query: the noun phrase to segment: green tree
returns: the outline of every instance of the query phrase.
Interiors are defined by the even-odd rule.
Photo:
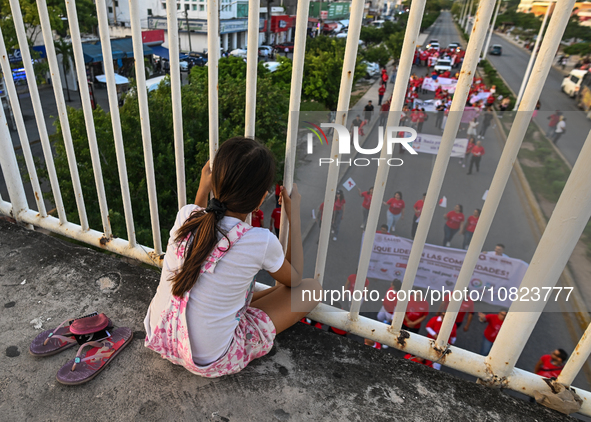
[[[165,81],[158,89],[149,93],[150,124],[162,240],[167,238],[176,216],[177,202],[172,106],[170,83]],[[187,202],[192,203],[198,186],[202,167],[208,159],[208,131],[209,121],[207,68],[194,67],[190,75],[191,83],[182,87],[183,128],[187,195]],[[133,91],[125,97],[125,103],[120,109],[120,114],[130,192],[137,240],[140,244],[151,245],[152,239],[149,209],[137,95]],[[274,83],[270,72],[262,72],[257,81],[257,137],[271,149],[279,163],[278,174],[282,176],[288,111],[289,86]],[[229,58],[220,60],[219,104],[220,140],[244,134],[246,85],[246,68],[243,61]],[[111,223],[114,236],[127,238],[110,116],[98,106],[94,113],[94,118]],[[101,222],[83,114],[82,110],[67,108],[90,225],[100,230]],[[59,122],[56,122],[58,132],[53,136],[56,152],[55,162],[68,218],[76,223],[78,219],[73,191]]]
[[[579,18],[576,14],[570,17],[570,18],[564,33],[563,40],[569,40],[574,39],[575,44],[579,40],[587,41],[591,41],[591,28],[581,25]]]
[[[37,6],[35,0],[20,0],[19,2],[29,46],[40,36],[41,28]],[[0,27],[3,33],[7,49],[15,49],[19,48],[15,27],[9,0],[0,0]],[[76,6],[79,26],[82,33],[90,32],[97,25],[96,8],[92,0],[76,0]],[[66,19],[67,15],[65,2],[60,0],[46,0],[50,22],[52,29],[58,33],[65,34],[68,24]]]
[[[386,45],[389,51],[391,56],[396,60],[400,58],[402,48],[404,41],[404,32],[397,32],[399,33],[392,34],[386,42]]]
[[[378,63],[381,67],[385,67],[391,58],[391,54],[389,49],[383,44],[378,45],[380,46],[370,47],[363,52],[364,59],[370,62]]]
[[[322,103],[330,110],[336,110],[337,105],[342,73],[345,48],[343,43],[333,40],[326,50],[314,49],[313,48],[307,49],[304,68],[303,86],[302,86],[304,98]],[[365,75],[365,66],[358,57],[353,78],[353,86],[359,78]]]
[[[70,92],[68,84],[68,79],[67,75],[71,67],[71,61],[70,61],[73,57],[73,49],[71,43],[65,42],[63,38],[61,38],[54,42],[56,54],[62,54],[62,69],[64,73],[64,76],[68,98],[68,102],[71,102]]]

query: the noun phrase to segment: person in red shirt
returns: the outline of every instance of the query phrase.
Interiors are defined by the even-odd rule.
[[[340,224],[344,216],[344,212],[346,200],[345,199],[342,190],[337,190],[334,204],[334,208],[332,226],[333,241],[336,241],[339,233]]]
[[[419,217],[420,217],[426,196],[426,193],[424,193],[421,200],[416,201],[416,202],[413,207],[414,215],[411,232],[411,236],[414,240],[418,226]]]
[[[462,164],[462,167],[466,167],[466,163],[472,152],[474,146],[476,145],[474,137],[470,137],[469,140],[466,150],[465,155],[463,159],[460,159],[460,164]]]
[[[251,226],[254,227],[263,227],[264,225],[264,214],[262,210],[258,209],[258,210],[253,211],[251,215]]]
[[[387,224],[383,224],[379,227],[381,228],[375,232],[378,234],[389,234],[388,229],[388,228]]]
[[[568,354],[562,349],[556,349],[550,354],[543,355],[540,359],[536,364],[534,370],[535,374],[539,375],[545,378],[557,378],[561,372],[568,358]]]
[[[281,205],[277,206],[272,212],[270,220],[270,224],[269,228],[272,232],[274,227],[276,235],[279,236],[280,223],[281,215]]]
[[[421,108],[418,113],[418,118],[417,131],[418,133],[422,133],[422,130],[424,122],[428,119],[428,116],[424,108]]]
[[[367,223],[368,215],[372,198],[373,194],[373,187],[370,187],[368,191],[363,192],[358,188],[359,193],[360,197],[363,197],[362,210],[363,214],[363,218],[362,222],[361,229],[365,229],[364,228]]]
[[[418,334],[421,327],[422,322],[426,319],[429,313],[429,305],[426,300],[418,301],[414,295],[410,295],[410,299],[408,303],[406,312],[404,320],[402,325],[405,330]]]
[[[381,106],[383,98],[384,95],[386,91],[386,87],[385,84],[382,84],[378,90],[378,106]]]
[[[279,199],[281,192],[281,186],[283,185],[283,181],[282,180],[277,183],[276,184],[275,189],[276,207],[279,207]]]
[[[387,71],[385,68],[383,68],[381,77],[384,87],[387,85],[389,78]]]
[[[353,294],[355,289],[356,278],[356,274],[351,274],[347,279],[346,283],[345,284],[345,290],[349,291],[351,294],[351,298],[353,298]],[[364,288],[362,291],[367,289],[369,286],[369,280],[370,279],[366,278]],[[352,301],[346,300],[349,310],[351,305]],[[364,297],[363,299],[364,294],[361,299],[361,303],[363,303]],[[347,300],[349,298],[345,296]]]
[[[393,319],[393,315],[397,300],[396,294],[397,290],[397,286],[400,286],[401,281],[397,279],[394,279],[391,284],[390,288],[389,288],[384,296],[383,303],[382,307],[378,313],[377,320],[386,323],[391,323]]]
[[[475,209],[472,215],[468,217],[468,218],[464,223],[462,227],[461,233],[464,234],[463,249],[467,250],[470,243],[480,215],[481,211],[480,209]]]
[[[467,313],[468,315],[467,322],[463,330],[467,332],[471,324],[473,318],[474,312],[474,304],[468,295],[462,302],[461,306],[456,318],[455,325],[458,330],[465,319]],[[444,300],[441,303],[437,316],[446,311],[450,301],[451,293],[447,293]]]
[[[459,230],[462,223],[465,219],[463,212],[463,207],[461,204],[457,204],[453,210],[444,215],[444,219],[446,220],[446,224],[444,226],[444,237],[443,246],[451,247],[451,241],[454,236]]]
[[[448,70],[446,70],[446,71],[442,73],[441,77],[445,78],[449,78],[451,76],[451,72]]]
[[[429,321],[426,326],[427,333],[427,337],[436,341],[441,329],[442,324],[445,313],[440,314],[442,315],[432,317]],[[454,344],[456,340],[457,336],[457,326],[454,324],[448,340],[448,344]]]
[[[422,358],[418,356],[415,356],[410,354],[406,354],[404,357],[404,359],[410,360],[410,361],[422,364],[428,367],[433,367],[433,362]]]
[[[471,157],[469,170],[467,174],[470,175],[472,172],[472,168],[474,164],[476,167],[476,171],[479,172],[479,167],[481,158],[485,154],[485,150],[481,143],[481,141],[477,141],[476,145],[472,148],[472,155]]]
[[[395,229],[395,226],[399,219],[404,219],[404,212],[405,204],[402,198],[402,193],[399,191],[394,194],[394,197],[389,199],[387,202],[383,202],[383,204],[389,206],[387,213],[387,217],[388,231],[392,233]]]
[[[497,314],[485,314],[481,312],[478,314],[480,322],[487,322],[488,324],[484,331],[482,347],[481,348],[480,354],[484,356],[488,355],[497,336],[500,330],[507,313],[506,311],[502,311]]]

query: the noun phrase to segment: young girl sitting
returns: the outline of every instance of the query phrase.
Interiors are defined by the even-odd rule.
[[[232,138],[223,143],[218,151],[211,172],[209,162],[204,167],[194,205],[187,205],[180,210],[170,234],[159,286],[149,308],[144,322],[147,334],[145,345],[172,362],[183,366],[193,373],[207,377],[215,377],[238,372],[254,359],[265,355],[270,351],[276,334],[288,328],[304,317],[316,306],[317,302],[303,300],[302,291],[311,291],[311,298],[318,297],[319,283],[312,279],[302,279],[303,259],[300,220],[300,196],[294,183],[291,199],[283,187],[280,199],[290,225],[289,239],[285,257],[278,238],[267,229],[249,226],[245,221],[247,216],[262,205],[275,176],[275,163],[270,151],[256,141],[245,138]],[[254,292],[255,276],[261,269],[266,269],[279,284],[264,291]],[[211,191],[214,197],[207,201]]]

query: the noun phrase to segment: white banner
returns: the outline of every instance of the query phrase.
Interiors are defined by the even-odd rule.
[[[456,79],[439,77],[435,80],[429,77],[424,79],[422,86],[424,90],[432,91],[436,91],[439,86],[442,86],[442,89],[446,90],[451,93],[455,92],[457,81]]]
[[[436,154],[438,153],[442,137],[437,135],[418,133],[416,139],[412,142],[412,146],[417,152],[422,153]],[[451,155],[453,157],[464,157],[468,143],[468,139],[466,138],[455,139]]]
[[[413,103],[413,108],[425,109],[423,110],[426,112],[435,112],[436,110],[435,100],[425,100],[415,99]]]
[[[482,301],[499,306],[509,306],[511,302],[508,297],[504,299],[504,294],[499,294],[499,289],[505,288],[507,292],[510,288],[519,286],[528,266],[525,262],[517,259],[488,254],[481,254],[469,285],[469,291],[476,290],[482,294]],[[443,247],[425,244],[421,260],[414,283],[415,287],[429,288],[433,290],[453,290],[466,254],[464,250]],[[402,280],[406,269],[413,241],[408,239],[386,234],[376,233],[367,276],[390,281],[396,279]]]

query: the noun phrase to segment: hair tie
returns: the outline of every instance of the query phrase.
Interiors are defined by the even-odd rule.
[[[221,202],[216,198],[213,198],[208,201],[208,205],[205,209],[206,212],[213,212],[215,215],[215,220],[218,221],[222,219],[227,210],[227,208],[225,204]]]

